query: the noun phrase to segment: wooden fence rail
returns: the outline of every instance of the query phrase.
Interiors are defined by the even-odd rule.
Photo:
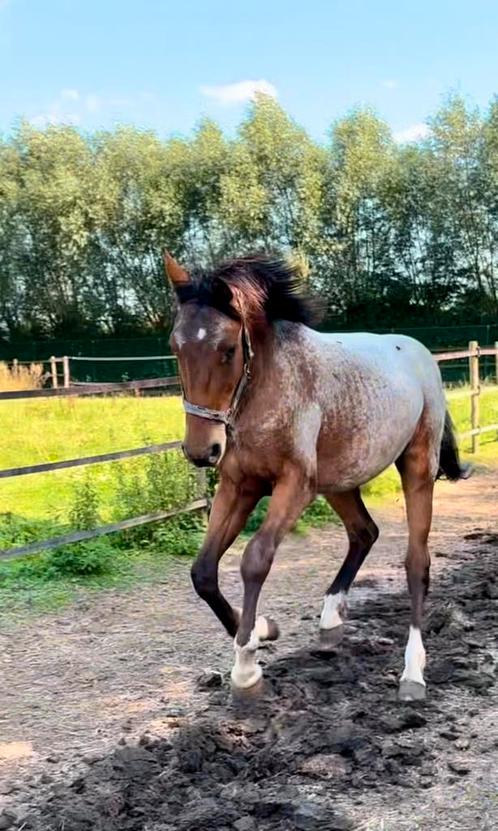
[[[45,540],[40,540],[24,546],[0,550],[0,559],[12,559],[37,553],[43,550],[49,550],[73,543],[87,540],[107,534],[174,517],[178,514],[206,509],[209,505],[209,498],[205,497],[194,501],[185,506],[165,511],[151,513],[98,527],[94,529],[78,531]]]
[[[39,473],[100,463],[135,457],[143,455],[180,449],[182,445],[180,440],[161,444],[155,444],[123,451],[110,452],[105,454],[101,454],[54,462],[50,462],[27,466],[0,470],[0,479]]]
[[[0,392],[0,401],[8,400],[39,398],[69,397],[95,395],[171,387],[179,386],[179,377],[168,377],[111,383],[90,383],[78,382],[66,387],[56,387],[27,390],[13,390]]]
[[[96,395],[179,386],[179,377],[171,377],[114,383],[71,383],[69,361],[80,359],[66,356],[59,358],[53,356],[50,360],[52,388],[42,389],[0,392],[0,400],[25,399],[47,397]],[[11,559],[32,554],[111,533],[170,518],[180,513],[209,508],[209,499],[207,493],[203,498],[195,500],[185,506],[132,518],[85,531],[78,531],[18,547],[0,550],[0,559]],[[480,357],[485,356],[495,356],[495,380],[498,385],[498,341],[491,347],[481,348],[476,341],[471,341],[467,349],[433,354],[438,364],[446,361],[467,359],[469,363],[470,390],[451,390],[449,397],[465,396],[471,399],[471,430],[458,435],[459,440],[472,439],[472,452],[478,451],[480,435],[487,432],[498,431],[498,424],[480,426]],[[8,478],[112,461],[154,453],[178,450],[182,442],[175,441],[97,455],[0,470],[0,480]],[[63,386],[59,386],[58,363],[63,365]],[[172,359],[172,356],[154,356],[154,360]],[[84,360],[100,360],[97,358],[84,358]]]
[[[451,397],[461,396],[470,398],[470,412],[471,430],[458,434],[459,441],[471,438],[471,452],[476,453],[479,449],[481,435],[488,432],[498,432],[498,423],[481,426],[480,421],[480,397],[481,393],[480,372],[480,357],[495,356],[494,381],[498,385],[498,341],[491,347],[481,347],[477,341],[470,341],[467,349],[441,353],[436,353],[434,357],[438,363],[453,360],[469,359],[469,389],[453,392]]]

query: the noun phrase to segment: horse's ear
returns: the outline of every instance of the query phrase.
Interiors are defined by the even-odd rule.
[[[177,289],[185,286],[191,283],[190,277],[187,271],[165,250],[163,255],[165,271],[167,277],[174,288]]]

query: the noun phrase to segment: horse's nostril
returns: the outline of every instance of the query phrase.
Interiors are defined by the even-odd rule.
[[[210,454],[210,458],[214,460],[218,460],[221,454],[221,445],[218,443],[214,443],[211,448]]]

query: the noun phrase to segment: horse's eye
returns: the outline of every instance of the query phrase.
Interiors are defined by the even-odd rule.
[[[233,358],[235,354],[236,348],[235,346],[230,346],[232,347],[227,348],[224,352],[222,360],[223,363],[230,363]]]

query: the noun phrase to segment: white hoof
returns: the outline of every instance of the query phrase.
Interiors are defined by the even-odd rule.
[[[403,672],[400,681],[400,689],[402,685],[407,691],[411,685],[415,685],[413,689],[419,689],[420,697],[422,692],[419,688],[425,688],[425,683],[423,675],[426,661],[426,655],[422,640],[420,629],[410,625],[408,642],[405,651],[405,663]]]
[[[252,666],[248,666],[244,667],[235,665],[232,670],[231,675],[231,681],[234,688],[246,690],[256,685],[262,678],[263,673],[262,668],[256,661]]]
[[[347,607],[346,596],[344,592],[340,592],[336,594],[327,594],[324,599],[320,622],[320,630],[331,630],[343,626],[347,613]]]
[[[269,625],[267,620],[265,616],[261,615],[257,617],[255,623],[254,632],[259,640],[267,640],[269,636]]]
[[[423,683],[407,679],[402,679],[399,686],[398,697],[400,701],[417,701],[424,700],[426,696],[426,685]]]
[[[240,689],[247,689],[255,685],[261,678],[262,674],[262,670],[258,663],[256,656],[256,652],[260,644],[260,640],[255,628],[251,633],[251,635],[247,643],[243,645],[238,644],[236,636],[234,643],[235,662],[231,672],[231,680],[234,687]]]
[[[260,641],[273,641],[277,640],[280,634],[278,624],[271,618],[261,615],[256,620],[253,632]]]
[[[341,643],[344,638],[345,632],[345,628],[343,624],[327,629],[321,629],[319,633],[320,641],[320,647],[326,652],[328,649],[333,650]]]

